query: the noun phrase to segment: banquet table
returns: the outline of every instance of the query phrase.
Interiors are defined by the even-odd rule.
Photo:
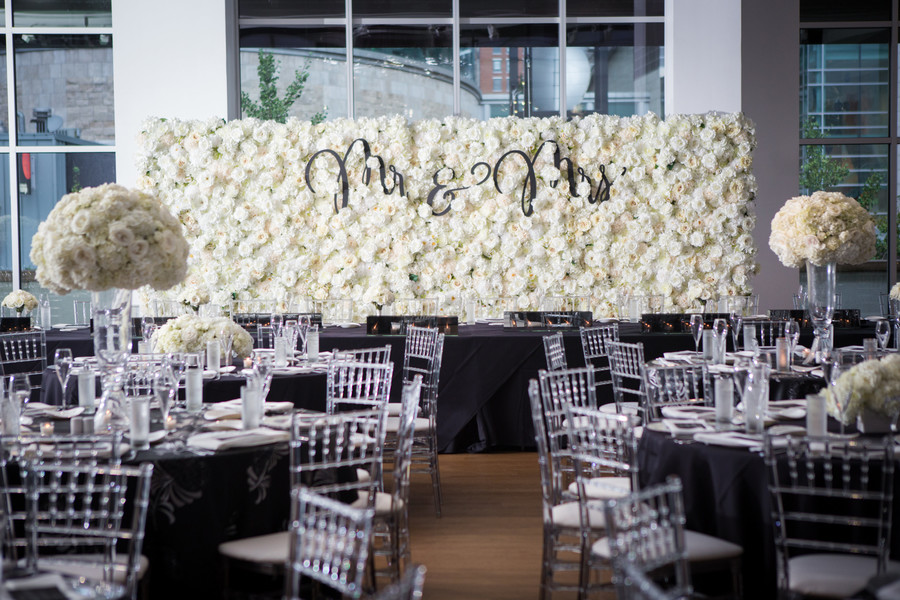
[[[492,448],[534,448],[534,439],[526,391],[529,379],[536,377],[538,370],[546,368],[542,338],[552,331],[532,329],[511,329],[490,323],[463,324],[459,325],[458,334],[445,336],[438,403],[438,445],[442,452],[479,451]],[[391,345],[394,368],[392,399],[398,402],[402,371],[402,361],[405,336],[367,335],[364,326],[346,327],[326,327],[320,335],[320,349],[339,350]],[[693,337],[687,333],[650,333],[642,331],[639,323],[620,323],[620,340],[627,342],[643,342],[646,360],[661,357],[665,352],[694,349]],[[56,347],[71,347],[75,356],[93,354],[88,328],[72,331],[49,330],[47,336],[48,357]],[[841,327],[834,330],[835,346],[859,344],[863,338],[875,336],[872,327]],[[584,366],[579,332],[575,330],[562,331],[569,367]],[[812,339],[812,331],[803,329],[799,343],[809,346]],[[601,403],[612,401],[611,395],[599,398]]]
[[[776,562],[771,499],[767,485],[767,474],[762,452],[746,448],[729,447],[675,439],[669,434],[645,429],[638,447],[639,478],[641,487],[664,482],[669,475],[676,475],[682,480],[686,525],[690,529],[719,537],[741,545],[744,551],[742,562],[744,598],[776,598]],[[891,547],[892,561],[900,555],[900,539],[893,535]],[[900,490],[900,481],[895,477],[895,498]],[[830,419],[829,428],[836,428],[836,423]],[[894,520],[898,516],[895,503]]]

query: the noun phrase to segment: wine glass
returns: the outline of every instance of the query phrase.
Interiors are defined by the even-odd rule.
[[[692,314],[690,318],[690,328],[695,344],[695,350],[699,355],[699,345],[702,334],[703,326],[703,314]]]
[[[177,391],[177,385],[173,385],[172,380],[165,366],[160,371],[156,373],[152,380],[153,392],[159,404],[163,426],[166,427],[171,406],[174,399],[174,391]]]
[[[876,321],[875,328],[875,332],[879,347],[882,354],[884,353],[886,346],[891,334],[890,322],[886,319]]]
[[[789,361],[793,361],[795,348],[799,340],[800,332],[800,326],[798,322],[794,320],[790,320],[785,324],[785,328],[784,332],[789,341]]]
[[[260,352],[254,349],[253,354],[253,376],[260,384],[260,392],[264,402],[268,392],[273,374],[274,364],[274,353],[270,352]]]
[[[713,330],[715,335],[716,353],[715,362],[724,362],[726,338],[725,336],[728,326],[726,319],[722,318],[716,318],[713,322]]]
[[[733,308],[729,317],[734,351],[737,351],[739,347],[738,341],[742,328],[743,314],[738,310]]]
[[[842,354],[840,350],[832,350],[831,358],[828,364],[828,374],[827,381],[832,393],[832,396],[838,410],[841,436],[844,434],[844,413],[847,407],[846,405],[849,398],[849,388],[846,392],[842,392],[838,386],[838,382],[841,376],[847,369],[844,364]]]
[[[13,374],[8,379],[8,387],[7,391],[9,404],[7,409],[15,414],[4,413],[2,416],[4,423],[4,434],[17,436],[19,432],[19,423],[26,403],[30,400],[31,392],[31,385],[27,374]]]
[[[68,381],[70,376],[73,359],[71,348],[57,348],[54,353],[54,363],[56,370],[56,374],[62,390],[62,405],[67,405],[66,393]]]
[[[163,371],[171,383],[171,387],[169,391],[170,398],[169,407],[170,411],[174,407],[178,389],[186,368],[183,353],[179,352],[172,352],[166,354],[163,360]]]

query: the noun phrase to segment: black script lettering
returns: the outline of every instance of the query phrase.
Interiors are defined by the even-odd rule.
[[[536,197],[536,178],[532,161],[525,152],[518,150],[510,150],[503,155],[497,162],[494,168],[494,175],[493,179],[496,190],[500,193],[504,193],[499,185],[498,176],[502,162],[510,155],[517,155],[522,157],[525,162],[528,169],[526,180],[522,189],[521,203],[523,212],[525,216],[531,216],[533,213],[533,201]]]
[[[427,204],[432,207],[432,214],[435,216],[441,216],[448,213],[452,207],[452,202],[456,197],[456,192],[467,189],[467,187],[454,188],[445,190],[447,186],[439,183],[439,177],[441,173],[446,170],[450,170],[450,176],[448,181],[452,181],[456,177],[455,172],[451,167],[444,167],[436,172],[433,176],[433,182],[435,185],[429,193],[427,199]],[[435,210],[434,205],[435,196],[441,192],[441,197],[447,200],[447,206],[441,211]]]

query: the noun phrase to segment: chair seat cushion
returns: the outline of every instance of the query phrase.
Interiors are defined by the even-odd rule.
[[[220,554],[229,558],[252,563],[265,564],[283,564],[287,561],[289,554],[289,532],[285,531],[234,540],[220,544],[218,549]]]
[[[403,509],[404,505],[403,501],[398,498],[396,503],[393,502],[392,495],[386,492],[378,491],[375,497],[375,517],[382,517],[390,515]],[[364,508],[367,502],[367,498],[361,490],[358,498],[350,505],[355,508]]]
[[[396,434],[399,430],[400,421],[398,417],[394,417],[388,416],[385,423],[385,428],[386,432]],[[428,418],[419,417],[415,419],[414,430],[416,433],[430,431],[430,422]]]
[[[848,598],[863,590],[871,577],[875,576],[877,569],[876,558],[847,554],[807,554],[790,559],[788,565],[790,590],[806,595],[827,598]],[[888,562],[887,571],[900,571],[900,563]]]
[[[604,476],[600,477],[592,478],[585,483],[585,491],[588,498],[593,499],[616,499],[625,497],[631,493],[631,478],[624,476]],[[578,489],[577,482],[574,482],[569,485],[568,490],[573,496],[578,496]]]
[[[622,410],[622,414],[630,415],[634,416],[639,414],[639,403],[632,401],[621,402]],[[617,414],[617,407],[614,401],[609,403],[599,406],[599,410],[606,413]]]
[[[401,402],[389,402],[386,406],[388,416],[394,416],[399,417],[401,410]]]
[[[580,524],[579,503],[576,501],[559,504],[553,507],[551,511],[553,522],[559,526],[574,528],[579,528]],[[593,509],[589,511],[589,519],[591,528],[600,530],[605,529],[605,517],[602,510]]]
[[[741,546],[713,536],[685,529],[684,533],[686,558],[688,562],[703,562],[723,560],[728,560],[739,557],[744,553]],[[602,538],[592,545],[592,553],[607,560],[611,558],[608,538]]]
[[[103,581],[102,555],[87,555],[83,556],[69,555],[59,560],[52,557],[41,558],[38,562],[38,569],[83,578],[94,581]],[[125,581],[127,556],[116,556],[116,566],[113,572],[113,582],[123,585]],[[142,578],[149,568],[149,560],[143,555],[139,559],[138,572],[138,581]]]

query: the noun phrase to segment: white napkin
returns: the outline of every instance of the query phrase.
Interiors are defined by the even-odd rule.
[[[292,421],[292,415],[275,415],[262,418],[262,425],[269,428],[273,429],[289,431],[291,429]]]
[[[665,406],[661,408],[662,416],[671,419],[687,419],[692,420],[708,418],[715,418],[715,408],[704,406]]]
[[[4,584],[5,590],[12,591],[41,590],[50,589],[57,590],[66,597],[74,600],[82,597],[67,583],[61,574],[55,573],[43,573],[35,575],[13,579],[5,579]]]
[[[211,405],[204,413],[204,418],[211,421],[223,419],[241,419],[242,403],[241,399],[234,399]],[[293,409],[293,402],[273,402],[267,401],[263,403],[264,414],[279,414],[290,413]]]
[[[264,445],[287,441],[290,439],[290,434],[284,431],[280,431],[264,428],[256,428],[258,429],[246,430],[216,431],[197,434],[190,437],[187,442],[188,447],[217,451],[233,448],[248,447]]]
[[[749,435],[739,432],[730,431],[722,432],[709,431],[695,433],[692,438],[696,441],[712,445],[732,447],[739,447],[755,449],[761,449],[763,444],[762,437]]]
[[[32,417],[47,417],[55,419],[70,419],[83,413],[85,409],[84,407],[74,407],[67,409],[38,402],[28,402],[24,409],[23,414]]]
[[[711,428],[707,423],[700,421],[694,421],[683,419],[663,419],[662,422],[668,431],[675,437],[691,437],[696,433],[710,430]]]

